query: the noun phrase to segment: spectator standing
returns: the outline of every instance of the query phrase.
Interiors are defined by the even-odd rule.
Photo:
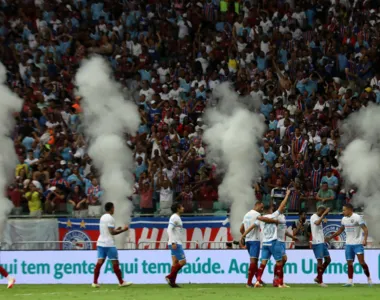
[[[310,239],[310,224],[306,219],[306,212],[300,210],[299,215],[299,219],[294,222],[292,226],[293,231],[293,235],[297,238],[295,241],[295,249],[309,249],[310,247],[309,243]]]
[[[93,177],[92,181],[92,185],[88,190],[87,197],[88,195],[88,204],[89,204],[88,208],[88,212],[89,216],[93,217],[95,216],[99,216],[102,214],[101,207],[101,198],[103,194],[104,193],[99,184],[97,179]]]
[[[29,213],[31,217],[41,217],[42,211],[41,191],[32,183],[30,183],[27,188],[26,192],[24,196],[28,202]]]
[[[154,180],[152,174],[149,179],[142,177],[140,178],[139,185],[140,203],[140,207],[141,213],[146,214],[152,214],[155,210],[153,198],[154,188]]]
[[[335,208],[334,207],[335,194],[333,190],[329,188],[328,182],[323,181],[321,185],[321,187],[316,196],[317,204],[317,208],[320,206],[324,206],[330,208],[331,210]]]
[[[80,185],[75,185],[75,186],[72,192],[67,197],[69,206],[70,205],[72,205],[73,212],[73,216],[76,218],[83,218],[87,217],[88,213],[88,202],[86,194],[83,191]]]

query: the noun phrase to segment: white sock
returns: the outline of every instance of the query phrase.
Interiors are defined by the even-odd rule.
[[[11,278],[9,274],[6,279],[9,280],[13,279]]]
[[[372,281],[370,276],[369,278],[368,276],[368,281]]]
[[[348,283],[351,284],[353,283],[353,279],[348,279]]]

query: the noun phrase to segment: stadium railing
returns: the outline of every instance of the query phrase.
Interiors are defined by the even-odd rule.
[[[231,242],[227,241],[221,241],[217,242],[213,241],[209,241],[207,242],[202,242],[201,245],[200,249],[239,249],[239,245],[234,244],[231,240]],[[226,245],[229,243],[233,244],[232,245],[232,248],[230,248]]]
[[[9,245],[7,245],[8,247],[5,246],[4,248],[9,248],[9,250],[59,250],[65,245],[72,246],[72,242],[68,241],[27,241],[23,242],[15,242]]]
[[[20,251],[53,250],[91,250],[95,249],[94,245],[96,241],[27,241],[23,242],[15,242],[11,244],[0,242],[0,250],[7,251]],[[210,249],[217,250],[232,249],[236,250],[241,248],[236,242],[226,241],[214,242],[216,241],[204,242],[200,243],[197,241],[187,241],[183,243],[184,249],[190,250],[201,249],[205,250]],[[121,250],[157,250],[168,249],[168,241],[145,241],[143,242],[139,242],[137,246],[135,242],[125,242]],[[330,244],[339,245],[330,248],[334,249],[344,249],[345,241],[331,241]],[[369,241],[365,248],[374,249],[380,249],[380,245]],[[288,245],[294,244],[293,240],[284,242]],[[91,244],[91,247],[84,247],[84,244]],[[232,247],[227,245],[232,243]],[[295,247],[286,247],[290,249]],[[311,247],[311,240],[310,242],[310,249]]]
[[[224,216],[229,217],[230,215],[229,213],[221,214],[218,212],[212,212],[208,213],[202,212],[196,212],[192,213],[185,213],[180,216],[187,217],[198,217],[202,216],[206,217],[219,216],[217,217]],[[64,217],[70,218],[74,218],[76,217],[69,213],[63,213],[59,214],[44,214],[39,217],[40,218],[66,218]],[[12,214],[8,216],[8,218],[13,219],[36,219],[36,217],[30,215],[25,213],[25,214],[18,215]],[[170,215],[152,214],[145,214],[135,213],[131,216],[134,217],[170,217]],[[93,217],[89,216],[84,219],[99,219],[100,217],[101,216]],[[287,213],[284,215],[292,216],[292,215],[296,216],[299,214],[297,213]],[[341,214],[337,213],[332,213],[329,215],[337,215],[341,216]],[[308,214],[312,214],[311,212]]]
[[[96,247],[97,241],[71,241],[71,250],[90,250],[88,249],[84,249],[84,244],[89,244],[93,245],[91,246],[92,250],[95,244]],[[123,245],[123,250],[135,250],[136,248],[136,243],[132,242],[125,242]]]
[[[138,245],[137,249],[141,250],[150,249],[167,249],[168,247],[168,242],[166,241],[146,241],[142,242],[139,242]],[[198,249],[199,247],[199,245],[197,241],[186,241],[182,243],[185,246],[184,249]],[[158,248],[154,245],[157,244],[160,246]]]

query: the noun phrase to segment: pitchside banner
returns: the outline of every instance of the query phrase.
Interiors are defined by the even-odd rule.
[[[189,243],[185,244],[186,248],[211,249],[224,247],[225,243],[233,240],[230,231],[229,219],[225,216],[214,216],[210,217],[182,217],[183,225],[185,230],[183,238],[184,241],[195,241],[199,244]],[[168,218],[159,217],[149,218],[133,218],[130,227],[127,238],[125,242],[125,249],[165,249],[168,238],[166,230],[168,223]],[[83,250],[95,249],[96,245],[95,242],[99,235],[99,219],[77,219],[59,218],[59,231],[60,241],[70,241],[71,243],[62,244],[63,250],[76,249]],[[325,219],[324,229],[325,235],[329,235],[339,229],[341,220],[341,216],[337,215],[332,215]],[[288,231],[292,233],[292,226],[297,219],[298,221],[298,216],[288,216],[287,221]],[[346,241],[344,232],[341,236],[336,238],[337,242]],[[335,243],[335,248],[343,248],[344,243]],[[287,247],[293,247],[290,242]]]
[[[93,274],[97,257],[96,251],[46,251],[42,252],[28,251],[3,251],[1,255],[1,263],[11,275],[15,276],[18,284],[92,284]],[[243,250],[189,250],[185,252],[188,264],[182,269],[178,279],[179,283],[234,283],[245,284],[249,259],[248,253]],[[168,250],[124,250],[119,252],[120,267],[126,280],[131,281],[136,284],[166,284],[165,277],[170,271],[171,263],[171,256]],[[313,284],[317,273],[316,261],[311,250],[287,250],[288,262],[285,267],[285,283]],[[332,262],[325,272],[324,283],[347,283],[347,267],[344,250],[331,250]],[[380,284],[380,250],[367,250],[365,254],[372,276],[373,283]],[[113,272],[111,263],[107,261],[102,270],[99,282],[107,284],[116,284],[117,280]],[[354,266],[354,283],[366,283],[367,279],[362,270],[360,265],[356,262]],[[269,261],[262,280],[270,284],[273,279],[274,261]]]

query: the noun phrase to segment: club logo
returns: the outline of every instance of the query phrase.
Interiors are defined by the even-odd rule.
[[[331,249],[343,249],[345,245],[344,243],[346,239],[346,234],[343,230],[343,233],[336,237],[332,240],[329,243]],[[341,225],[331,224],[329,225],[328,225],[323,229],[324,233],[325,236],[328,237],[335,233],[335,232],[339,230],[340,226]]]
[[[63,242],[67,242],[68,243],[63,243],[63,250],[90,250],[92,249],[92,245],[91,240],[87,234],[82,231],[77,230],[73,230],[66,233],[66,234],[63,239]]]

